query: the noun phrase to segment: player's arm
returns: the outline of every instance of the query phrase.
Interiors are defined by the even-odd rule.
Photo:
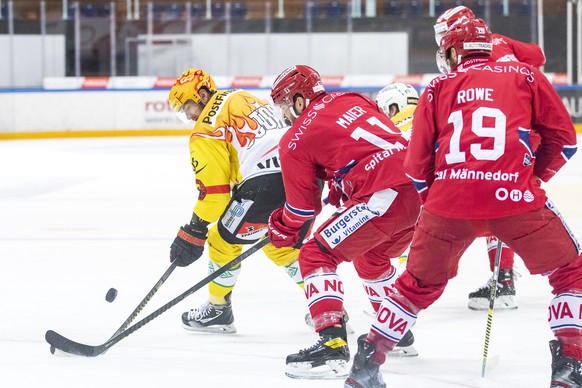
[[[434,104],[427,99],[428,94],[426,90],[421,97],[414,115],[413,128],[404,162],[404,167],[406,175],[412,180],[423,201],[425,200],[428,193],[428,189],[434,180],[434,155],[436,136],[433,119],[434,113]],[[432,88],[430,93],[433,93]]]
[[[521,62],[529,64],[538,68],[544,65],[546,61],[545,55],[541,47],[536,44],[532,43],[528,43],[519,41],[506,37],[505,38],[509,43],[513,51],[516,58]]]
[[[534,174],[543,181],[546,182],[554,176],[559,170],[574,154],[577,150],[577,141],[575,129],[570,116],[556,91],[544,75],[535,69],[536,84],[534,82],[534,100],[533,100],[535,116],[532,125],[534,130],[538,132],[541,137],[541,143],[536,152],[536,158],[534,168]]]
[[[211,222],[215,222],[223,212],[230,199],[231,185],[231,179],[236,179],[232,172],[237,169],[233,164],[233,160],[232,151],[227,142],[201,137],[192,137],[190,144],[190,154],[192,166],[195,175],[197,188],[199,193],[197,201],[194,208],[194,212],[197,216],[206,221]]]
[[[230,198],[231,159],[226,142],[192,136],[190,144],[191,165],[196,177],[196,182],[199,194],[190,222],[180,228],[171,246],[170,253],[170,260],[180,266],[187,266],[200,258],[203,253],[208,231],[208,225],[216,220],[224,210]]]
[[[268,232],[271,243],[277,247],[296,246],[300,243],[299,237],[302,226],[308,221],[312,220],[321,210],[321,189],[318,182],[317,169],[308,162],[301,160],[285,153],[280,153],[283,180],[286,194],[286,202],[283,208],[276,209],[271,215],[269,219],[269,230]]]

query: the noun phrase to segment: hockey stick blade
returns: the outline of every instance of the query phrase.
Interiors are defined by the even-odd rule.
[[[255,244],[240,255],[209,275],[181,294],[142,319],[102,344],[94,346],[84,344],[73,341],[59,334],[52,330],[48,330],[45,335],[45,339],[51,346],[51,352],[53,347],[61,351],[69,354],[87,357],[95,357],[104,353],[115,344],[147,324],[184,299],[209,283],[263,247],[270,241],[267,237]]]
[[[94,346],[82,344],[71,340],[59,334],[52,330],[48,330],[45,335],[45,339],[51,346],[51,353],[55,354],[58,350],[68,354],[87,357],[94,357],[99,355],[106,351],[107,349],[106,345]]]

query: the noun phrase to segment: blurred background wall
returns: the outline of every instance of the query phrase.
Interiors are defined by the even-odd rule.
[[[487,21],[492,30],[519,40],[541,44],[548,61],[542,69],[556,88],[578,129],[582,132],[582,65],[582,42],[582,1],[570,0],[325,0],[309,1],[287,0],[157,0],[153,1],[133,0],[0,0],[0,139],[60,136],[100,136],[144,134],[187,134],[189,128],[177,120],[167,103],[167,93],[177,76],[187,67],[199,67],[212,74],[220,88],[246,88],[266,99],[274,77],[287,66],[298,63],[311,65],[319,71],[328,90],[354,90],[371,96],[388,83],[397,81],[412,84],[420,91],[436,75],[434,23],[443,10],[463,4]]]
[[[567,72],[567,7],[576,1],[558,0],[330,0],[309,1],[287,0],[239,0],[226,2],[219,0],[159,0],[148,2],[141,0],[84,0],[78,1],[56,0],[0,0],[0,37],[15,40],[0,47],[7,54],[0,62],[0,87],[41,86],[37,77],[25,86],[16,74],[22,71],[24,51],[31,53],[30,62],[42,67],[40,76],[128,76],[144,75],[173,76],[188,62],[191,66],[202,66],[211,73],[225,75],[261,75],[279,72],[284,62],[315,64],[325,73],[431,73],[436,71],[434,57],[436,46],[432,27],[437,16],[446,9],[458,5],[466,5],[487,21],[493,31],[520,40],[542,44],[547,56],[546,72]],[[32,53],[39,50],[38,43],[24,44],[16,40],[19,35],[60,36],[63,40],[60,46],[48,47],[33,59]],[[45,66],[64,62],[63,70]],[[314,59],[319,55],[325,60]]]

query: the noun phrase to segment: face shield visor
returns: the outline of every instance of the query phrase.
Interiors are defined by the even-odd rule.
[[[181,107],[174,111],[177,117],[184,123],[190,125],[195,125],[196,121],[201,113],[203,107],[199,104],[195,103],[193,100],[189,100],[184,103]]]
[[[448,26],[446,21],[444,22],[438,23],[434,25],[435,37],[436,44],[440,46],[440,43],[442,38],[448,30]]]
[[[436,51],[436,61],[437,67],[440,73],[445,74],[449,73],[451,69],[450,70],[450,65],[447,59],[446,58],[444,51],[440,49]]]
[[[187,117],[186,113],[180,110],[180,111],[175,112],[176,116],[185,124],[194,124],[194,122]]]
[[[294,120],[294,116],[292,113],[292,107],[287,104],[282,102],[278,104],[273,104],[274,109],[274,113],[277,118],[283,121],[286,125],[291,126]]]

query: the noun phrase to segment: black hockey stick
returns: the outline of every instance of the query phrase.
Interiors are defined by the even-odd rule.
[[[486,365],[487,361],[490,336],[492,323],[494,304],[496,295],[498,278],[500,269],[500,262],[502,247],[502,240],[498,239],[494,264],[494,269],[492,277],[491,286],[491,291],[489,299],[489,305],[485,336],[482,365],[482,377],[486,376],[485,375]]]
[[[116,336],[126,329],[142,310],[156,293],[168,278],[177,266],[175,262],[172,262],[170,266],[150,291],[139,304],[125,321],[110,338],[110,339]]]
[[[175,262],[173,262],[154,286],[128,317],[123,323],[110,338],[110,340],[125,330],[152,298],[174,270],[176,266]],[[55,354],[56,348],[51,345],[50,350],[52,354]]]
[[[68,354],[90,357],[95,357],[104,353],[117,343],[142,327],[201,288],[265,246],[269,242],[269,238],[265,238],[255,244],[240,255],[209,275],[181,294],[130,327],[111,338],[103,344],[94,346],[79,343],[71,340],[49,329],[45,335],[46,341],[52,346]]]

